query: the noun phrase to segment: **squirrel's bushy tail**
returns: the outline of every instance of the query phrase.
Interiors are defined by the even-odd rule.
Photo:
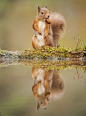
[[[55,12],[56,13],[51,13],[50,17],[52,30],[53,32],[53,36],[54,46],[56,47],[60,37],[62,37],[65,32],[66,28],[66,22],[63,16],[62,15]]]
[[[63,77],[62,79],[62,75],[61,77],[58,72],[56,71],[58,70],[54,70],[52,81],[52,83],[50,91],[50,95],[51,99],[55,100],[60,98],[64,95],[65,91],[65,82]]]

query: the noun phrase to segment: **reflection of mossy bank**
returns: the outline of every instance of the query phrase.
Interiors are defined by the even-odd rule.
[[[82,61],[76,60],[78,61],[74,60],[76,61],[72,60],[66,60],[68,61],[64,60],[43,60],[45,59],[39,60],[30,60],[32,59],[28,60],[23,59],[21,60],[10,60],[0,61],[0,67],[3,67],[11,65],[18,65],[23,64],[21,65],[32,67],[41,68],[47,71],[50,70],[57,69],[55,70],[61,71],[59,70],[64,70],[68,68],[70,69],[72,66],[76,67],[80,67],[85,73],[86,71],[86,61]]]
[[[54,59],[58,60],[56,59],[71,58],[76,58],[77,61],[77,58],[81,58],[86,57],[86,45],[84,45],[84,47],[79,48],[81,49],[75,50],[70,49],[72,48],[68,49],[64,46],[61,47],[59,44],[56,49],[56,47],[49,47],[49,46],[33,49],[29,48],[29,49],[19,52],[20,51],[14,51],[16,52],[4,50],[0,50],[0,58],[13,58],[18,59],[16,58],[21,59],[31,59],[35,58],[42,59]]]

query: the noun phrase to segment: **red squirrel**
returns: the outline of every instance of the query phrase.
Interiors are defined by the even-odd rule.
[[[32,39],[32,44],[33,48],[44,46],[47,46],[56,47],[57,44],[60,37],[64,34],[66,26],[66,24],[65,20],[63,16],[57,13],[50,13],[50,12],[47,8],[47,7],[46,3],[44,8],[40,8],[38,5],[38,12],[37,17],[36,15],[34,22],[33,20],[33,24],[32,26],[34,30],[34,35]]]

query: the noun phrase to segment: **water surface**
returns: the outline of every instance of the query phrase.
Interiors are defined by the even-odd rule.
[[[57,67],[59,67],[57,71],[54,66],[54,69],[52,64],[52,68],[53,69],[48,68],[47,69],[48,65],[42,67],[40,66],[35,68],[35,66],[30,63],[26,62],[23,61],[22,63],[17,61],[15,63],[7,61],[8,62],[1,62],[0,65],[1,65],[0,72],[0,116],[35,116],[33,115],[42,116],[50,116],[54,115],[63,116],[86,116],[86,73],[86,66],[85,62],[77,65],[72,63],[74,65],[68,66],[67,66],[66,62],[63,64],[65,68],[64,69],[60,66]],[[47,106],[41,107],[37,110],[37,100],[34,94],[33,93],[32,87],[36,84],[37,84],[32,77],[33,75],[32,69],[35,69],[36,72],[41,70],[43,72],[47,72],[47,79],[49,76],[51,82],[51,86],[49,89],[50,94],[49,99],[49,103]],[[57,86],[53,85],[53,89],[52,86],[53,81],[55,84],[56,82]],[[54,81],[54,77],[56,78],[55,82]],[[42,100],[44,99],[43,97]]]

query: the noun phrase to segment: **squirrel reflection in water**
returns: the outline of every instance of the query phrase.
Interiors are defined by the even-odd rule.
[[[34,85],[32,87],[33,94],[37,102],[37,110],[40,108],[44,108],[45,111],[49,103],[50,98],[51,99],[55,100],[61,98],[63,95],[65,91],[65,84],[63,79],[59,74],[57,71],[58,70],[50,70],[46,71],[42,69],[41,68],[37,69],[33,67],[32,70],[32,76],[34,80]]]

